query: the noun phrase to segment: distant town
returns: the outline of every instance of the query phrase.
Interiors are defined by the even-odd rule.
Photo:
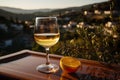
[[[103,36],[109,35],[111,37],[112,35],[112,41],[114,38],[117,42],[117,38],[119,41],[119,29],[118,24],[120,24],[120,4],[118,0],[110,0],[110,1],[99,3],[98,3],[87,5],[80,7],[75,7],[62,9],[56,10],[49,10],[49,12],[37,12],[26,14],[20,13],[16,13],[10,12],[0,8],[0,35],[0,55],[5,55],[11,53],[16,52],[23,49],[38,50],[38,46],[35,46],[36,44],[33,37],[34,21],[36,16],[55,16],[58,18],[58,22],[60,29],[61,36],[60,41],[61,43],[56,44],[58,45],[62,45],[63,43],[67,43],[67,39],[71,43],[77,44],[78,39],[79,40],[82,40],[82,37],[85,37],[85,39],[91,40],[93,41],[94,37],[97,41],[99,39],[95,37],[102,35]],[[106,49],[106,47],[101,49],[102,48],[98,49],[104,44],[101,43],[98,45],[99,42],[97,43],[94,42],[95,48],[97,47],[97,50],[102,50]],[[87,45],[88,43],[79,48],[81,49],[85,48],[86,52],[88,50],[89,46]],[[55,53],[63,52],[61,51],[66,52],[61,46],[59,46],[60,50],[58,49],[58,52]],[[119,49],[117,44],[117,47],[114,49],[119,53],[119,51],[117,51]],[[89,33],[90,36],[87,35],[87,37],[83,36],[85,35],[85,33]],[[57,50],[57,49],[53,47],[52,51]],[[70,46],[68,46],[68,49],[72,49],[70,44]],[[93,47],[93,42],[87,41],[90,42]],[[114,26],[118,26],[116,30]],[[115,6],[112,4],[114,1]],[[83,33],[80,32],[82,32],[81,29],[83,30]],[[103,33],[103,34],[100,33],[104,32]],[[80,38],[81,36],[81,39],[78,38]],[[76,40],[75,42],[73,41]],[[109,47],[111,46],[106,46]]]

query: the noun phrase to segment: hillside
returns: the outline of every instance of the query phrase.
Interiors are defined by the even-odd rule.
[[[30,20],[37,16],[47,16],[56,15],[60,13],[65,13],[67,11],[79,11],[83,8],[90,8],[88,7],[92,5],[85,5],[87,6],[77,7],[73,7],[61,9],[53,9],[55,10],[51,9],[40,9],[30,10],[26,10],[15,8],[4,7],[0,7],[0,13],[1,11],[0,16],[3,16],[7,18],[13,17],[11,18],[17,18],[21,20]]]
[[[31,14],[35,12],[49,12],[53,10],[51,9],[33,9],[29,10],[17,8],[7,7],[0,6],[0,9],[14,13],[21,14]]]
[[[72,7],[60,9],[41,9],[27,10],[16,8],[4,7],[0,7],[0,13],[1,11],[0,16],[3,16],[7,18],[11,18],[11,17],[15,19],[18,18],[16,19],[23,20],[32,20],[37,16],[50,16],[54,15],[63,14],[67,12],[70,12],[68,13],[73,12],[82,12],[83,10],[87,10],[91,11],[94,10],[93,5],[97,4],[99,6],[98,9],[105,10],[105,9],[109,9],[109,7],[108,2],[104,2],[100,3],[97,3],[85,5],[84,6]]]

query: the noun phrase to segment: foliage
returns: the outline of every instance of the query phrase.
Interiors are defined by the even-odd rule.
[[[94,60],[110,63],[119,63],[120,61],[120,35],[119,30],[120,30],[119,28],[120,26],[108,27],[103,26],[105,25],[101,25],[99,26],[95,26],[79,28],[75,28],[75,31],[73,32],[68,32],[61,34],[61,37],[64,37],[64,41],[63,39],[59,41],[56,45],[51,48],[51,53],[57,54],[59,55],[70,56],[82,58]],[[108,29],[112,32],[107,31],[105,30]]]

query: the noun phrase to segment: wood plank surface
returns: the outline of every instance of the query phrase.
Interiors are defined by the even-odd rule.
[[[1,57],[0,58],[0,77],[2,80],[6,80],[5,77],[11,80],[119,80],[120,78],[120,66],[118,65],[110,65],[102,63],[95,61],[82,59],[78,59],[81,61],[82,65],[82,67],[75,73],[67,74],[62,71],[60,67],[60,70],[57,72],[52,74],[48,74],[42,73],[37,71],[36,68],[38,65],[46,62],[45,53],[38,52],[34,51],[27,50],[23,50],[12,54]],[[50,62],[59,65],[59,62],[62,56],[54,55],[55,54],[50,54]]]

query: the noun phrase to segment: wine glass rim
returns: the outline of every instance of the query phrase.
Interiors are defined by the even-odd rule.
[[[42,19],[53,18],[58,18],[56,17],[36,17],[36,19]]]

